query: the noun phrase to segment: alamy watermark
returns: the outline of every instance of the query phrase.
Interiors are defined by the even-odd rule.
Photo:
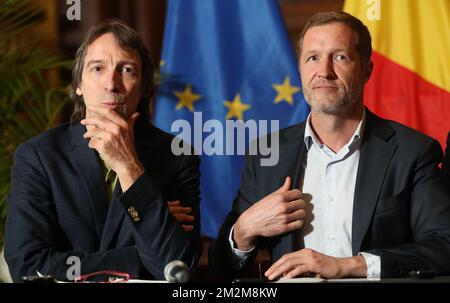
[[[381,0],[367,0],[366,2],[369,7],[367,8],[366,15],[368,20],[381,20]]]
[[[69,256],[66,261],[66,265],[70,265],[66,272],[66,276],[67,280],[72,281],[76,278],[80,277],[81,271],[81,261],[79,257],[77,256]]]
[[[68,8],[66,12],[66,16],[69,21],[80,20],[81,20],[81,0],[66,0],[66,4],[71,6],[68,7]]]
[[[194,119],[193,128],[189,121],[181,119],[174,121],[171,126],[171,131],[177,135],[172,141],[171,146],[172,153],[175,155],[191,155],[191,154],[212,156],[219,155],[254,155],[258,154],[262,156],[260,162],[261,166],[273,166],[277,164],[279,159],[279,120],[270,120],[270,129],[268,120],[248,120],[244,122],[240,120],[225,120],[225,125],[223,121],[212,119],[203,121],[201,112],[194,112]],[[191,145],[181,143],[186,142]],[[270,131],[271,135],[267,135]]]

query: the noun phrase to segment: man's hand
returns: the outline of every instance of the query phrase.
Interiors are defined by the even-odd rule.
[[[286,233],[298,229],[302,226],[305,215],[305,203],[301,198],[302,193],[297,189],[290,190],[291,184],[291,178],[287,177],[284,184],[276,191],[257,202],[244,212],[239,218],[234,226],[233,238],[236,244],[238,249],[245,250],[250,250],[255,244],[257,237],[261,236],[270,237]]]
[[[87,131],[83,137],[89,139],[89,147],[95,149],[99,154],[103,161],[118,175],[123,193],[141,176],[144,171],[144,167],[139,160],[135,149],[134,140],[134,133],[133,133],[135,122],[139,115],[137,112],[133,113],[127,121],[118,113],[112,109],[95,106],[87,108],[88,118],[82,120],[81,124],[86,125]]]
[[[293,278],[299,276],[311,276],[311,275],[329,279],[333,278],[356,277],[367,277],[367,266],[363,256],[357,256],[345,258],[338,258],[325,255],[308,248],[287,254],[282,257],[276,262],[265,272],[265,276],[272,280],[282,276],[285,278]]]
[[[189,213],[193,212],[191,207],[182,207],[180,201],[176,200],[177,201],[168,201],[169,212],[172,214],[181,225],[184,230],[184,231],[189,232],[193,230],[194,228],[193,223],[195,219],[195,217]],[[183,223],[189,223],[187,224],[181,224]]]

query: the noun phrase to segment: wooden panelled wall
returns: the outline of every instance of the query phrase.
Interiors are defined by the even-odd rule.
[[[297,42],[300,33],[308,19],[314,14],[319,12],[330,11],[338,11],[342,10],[343,6],[344,0],[287,0],[283,1],[280,1],[280,5],[288,33],[292,44],[294,49]]]
[[[150,49],[155,63],[158,63],[161,55],[162,40],[164,28],[164,20],[167,0],[88,0],[81,0],[81,21],[69,21],[66,17],[66,13],[68,6],[65,0],[54,0],[52,1],[41,1],[42,5],[52,6],[56,5],[59,13],[57,22],[53,21],[49,21],[50,25],[58,24],[59,28],[59,43],[62,51],[69,56],[73,56],[86,30],[91,26],[106,18],[119,18],[125,21],[140,33]],[[287,29],[293,46],[295,46],[298,35],[309,17],[317,12],[323,11],[342,10],[344,0],[280,0],[280,5]],[[227,1],[225,0],[212,0],[215,1]]]

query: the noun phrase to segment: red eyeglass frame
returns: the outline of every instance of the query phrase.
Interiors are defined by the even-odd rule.
[[[100,271],[87,274],[76,277],[74,280],[75,283],[81,283],[92,282],[90,281],[85,281],[92,277],[103,275],[109,275],[108,280],[106,281],[95,281],[95,283],[116,283],[125,282],[129,280],[130,280],[130,276],[128,273],[116,271],[108,270],[103,270],[105,271]]]

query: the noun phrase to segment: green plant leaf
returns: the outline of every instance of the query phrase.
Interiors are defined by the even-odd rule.
[[[0,174],[0,246],[3,242],[4,226],[7,210],[6,200],[10,189],[10,173],[13,162],[13,154],[18,145],[27,140],[56,125],[60,120],[62,111],[69,100],[66,87],[52,83],[48,80],[50,70],[70,69],[71,62],[41,46],[39,37],[36,33],[30,34],[30,30],[44,20],[45,16],[42,10],[34,6],[32,1],[26,0],[0,0],[0,117]]]

